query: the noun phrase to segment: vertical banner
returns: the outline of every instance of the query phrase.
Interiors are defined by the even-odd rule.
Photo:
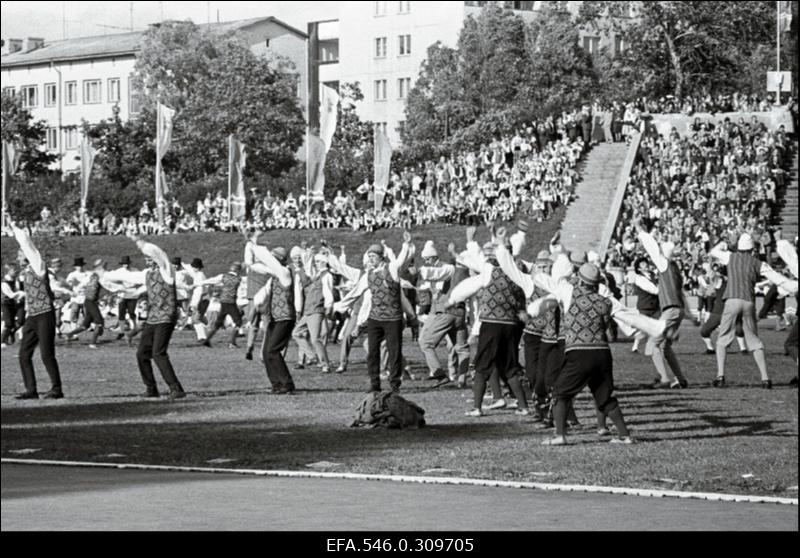
[[[244,220],[246,216],[246,198],[243,173],[246,163],[246,148],[244,144],[239,142],[232,133],[229,137],[229,179],[228,183],[229,189],[228,195],[229,203],[229,220]]]
[[[376,126],[374,134],[374,207],[375,211],[380,211],[382,207],[389,181],[392,150],[391,146],[387,137],[380,128]]]
[[[314,134],[308,136],[307,141],[307,168],[309,193],[308,194],[308,199],[320,200],[324,198],[323,194],[325,181],[324,170],[326,159],[326,146],[323,140]]]
[[[156,193],[156,208],[159,225],[163,226],[164,222],[164,212],[165,202],[162,181],[163,172],[161,166],[161,160],[168,150],[171,144],[172,126],[172,121],[176,111],[158,102],[157,111],[157,128],[156,151],[156,168],[155,175],[156,183],[155,187]]]
[[[790,1],[778,0],[779,33],[784,33],[789,31],[792,23],[792,2]]]
[[[6,190],[11,181],[11,177],[15,174],[18,163],[18,154],[13,144],[3,140],[2,145],[2,221],[1,226],[5,229],[5,216],[7,212]]]
[[[85,212],[87,205],[89,185],[90,177],[96,152],[91,145],[87,138],[84,137],[80,147],[80,179],[81,183],[80,204],[82,212]]]
[[[326,145],[326,151],[331,148],[332,140],[336,130],[338,113],[338,105],[340,98],[338,92],[332,88],[323,85],[320,104],[320,137]]]

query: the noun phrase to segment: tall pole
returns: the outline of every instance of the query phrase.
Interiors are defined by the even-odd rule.
[[[132,0],[129,4],[130,18],[130,31],[133,31],[134,29],[133,9],[133,4]]]
[[[159,103],[157,107],[157,128],[156,151],[157,158],[156,158],[155,181],[155,193],[156,203],[155,208],[159,225],[160,228],[163,224],[163,214],[161,206],[161,160],[160,145],[162,129],[161,128],[161,104]]]
[[[2,209],[0,212],[2,215],[0,225],[0,232],[4,232],[6,224],[5,218],[6,214],[6,198],[7,176],[7,170],[6,165],[7,153],[6,142],[3,140],[2,145],[3,154],[2,152]]]
[[[228,140],[229,153],[228,160],[229,164],[228,175],[228,220],[231,221],[232,219],[231,195],[232,187],[232,170],[233,140],[233,134],[230,134]]]
[[[781,4],[780,0],[776,0],[776,16],[777,20],[776,31],[776,70],[779,76],[778,83],[778,89],[776,95],[775,105],[780,105],[782,85],[782,81],[780,78],[780,58],[781,26]]]
[[[309,102],[310,98],[310,73],[308,70],[310,57],[309,53],[310,43],[309,37],[306,40],[306,66],[307,70],[306,113],[307,121],[305,142],[306,144],[306,226],[308,226],[308,221],[310,217],[310,207],[309,203],[310,187],[310,130],[310,106]]]

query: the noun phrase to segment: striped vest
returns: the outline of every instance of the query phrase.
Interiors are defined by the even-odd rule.
[[[310,282],[306,288],[304,300],[304,306],[303,311],[304,315],[319,314],[324,314],[325,310],[325,306],[322,282],[325,275],[329,274],[329,272],[325,271]]]
[[[730,254],[729,261],[727,267],[727,286],[724,291],[723,300],[732,299],[737,299],[752,302],[754,299],[754,287],[760,275],[761,261],[748,253],[735,252]]]
[[[524,293],[520,287],[511,281],[505,273],[498,267],[494,266],[491,273],[491,283],[482,289],[479,296],[480,305],[479,318],[481,322],[494,323],[517,324],[519,320],[518,312],[524,308],[525,302]]]
[[[683,282],[680,270],[675,262],[669,261],[667,270],[659,274],[658,287],[658,298],[661,311],[669,307],[675,306],[684,308],[682,285],[683,287]]]
[[[247,298],[252,299],[261,288],[263,288],[269,278],[269,276],[265,274],[257,273],[250,271],[247,275]]]
[[[554,299],[547,299],[543,301],[544,311],[541,315],[544,321],[543,327],[541,332],[542,342],[549,343],[557,343],[558,339],[563,339],[565,335],[561,331],[561,324],[562,314],[560,305],[558,301]]]
[[[237,275],[233,275],[229,272],[222,277],[222,289],[219,302],[229,304],[236,304],[238,288],[241,282],[241,278]]]
[[[178,316],[176,301],[177,297],[175,284],[170,284],[165,281],[159,269],[151,269],[146,272],[146,284],[148,304],[149,305],[146,323],[153,324],[171,323],[176,321]]]
[[[611,318],[611,301],[582,285],[573,288],[571,305],[564,315],[563,326],[565,333],[565,351],[593,349],[608,349],[608,342],[606,334],[606,330]]]
[[[294,294],[294,276],[292,282],[288,287],[283,287],[277,278],[272,278],[271,292],[269,310],[272,321],[295,321],[296,317]]]
[[[90,276],[89,281],[85,289],[85,300],[88,302],[92,302],[96,303],[98,301],[100,289],[99,276],[97,273],[91,273]]]
[[[401,320],[403,316],[401,304],[401,288],[400,283],[394,280],[389,273],[388,268],[384,266],[381,270],[368,270],[368,287],[371,293],[371,305],[369,314],[369,318],[378,321],[394,321]]]
[[[50,287],[48,273],[43,277],[38,276],[29,266],[22,273],[24,285],[26,312],[28,316],[34,316],[46,313],[54,310],[53,300],[54,296]]]

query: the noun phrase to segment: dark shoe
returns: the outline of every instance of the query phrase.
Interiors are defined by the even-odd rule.
[[[763,380],[761,384],[762,388],[771,390],[773,386],[772,387],[772,382],[769,378],[768,380]]]
[[[198,345],[201,346],[207,347],[211,347],[211,345],[208,339],[201,339],[203,340],[198,340]]]
[[[659,380],[658,381],[653,383],[651,387],[654,389],[670,389],[671,387],[670,382],[663,382]]]
[[[245,359],[248,360],[252,361],[253,359],[253,353],[252,349],[248,349],[245,355]]]
[[[740,352],[741,355],[748,355],[749,353],[750,352],[746,349],[741,349]]]
[[[65,398],[61,389],[51,389],[42,396],[43,399],[58,399]]]
[[[171,390],[168,395],[168,399],[173,400],[181,399],[186,397],[188,395],[182,390]]]
[[[437,381],[441,381],[443,379],[448,377],[446,373],[442,370],[440,369],[438,370],[437,370],[432,374],[427,377],[427,380]]]
[[[160,394],[157,389],[147,389],[142,395],[142,397],[147,398],[156,398],[160,397]]]
[[[726,387],[725,378],[723,377],[718,377],[714,379],[712,383],[713,387],[722,388]]]
[[[708,355],[715,354],[716,354],[716,351],[711,349],[706,349],[704,354]]]
[[[15,396],[15,399],[18,400],[39,399],[39,396],[37,392],[25,392]]]
[[[305,369],[305,365],[299,363],[294,366],[294,370],[303,370]]]
[[[798,387],[798,376],[795,376],[791,381],[790,379],[789,385],[793,387]]]
[[[669,385],[669,389],[676,389],[678,390],[683,389],[683,386],[681,382],[679,381],[674,381],[676,382],[672,383]]]
[[[679,384],[681,388],[686,389],[688,388],[688,382],[684,377],[683,379],[679,379]]]

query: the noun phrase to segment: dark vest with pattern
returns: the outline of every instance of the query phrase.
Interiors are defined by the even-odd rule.
[[[271,294],[270,298],[269,311],[272,321],[296,321],[296,315],[294,293],[294,276],[292,276],[292,281],[289,286],[283,287],[277,278],[272,278]]]
[[[542,316],[544,321],[541,333],[542,342],[554,344],[564,337],[561,326],[562,314],[560,305],[558,301],[552,298],[548,298],[542,302],[544,309],[540,315]]]
[[[329,272],[325,271],[310,282],[306,288],[304,300],[304,315],[317,314],[324,314],[325,308],[323,289],[323,285],[322,285],[324,276],[329,274]]]
[[[528,334],[541,336],[545,326],[546,322],[544,315],[541,313],[534,317],[529,317],[526,323],[524,330]],[[531,301],[535,300],[544,296],[546,296],[547,293],[538,287],[534,287],[534,293],[531,299]]]
[[[149,308],[146,323],[151,324],[155,324],[172,323],[176,321],[178,316],[176,300],[177,300],[176,288],[175,284],[169,284],[163,277],[159,269],[151,269],[146,272],[146,284],[148,304]]]
[[[674,306],[683,308],[683,295],[682,290],[683,286],[683,282],[680,270],[674,261],[669,261],[667,270],[663,272],[659,273],[658,288],[658,297],[661,310]]]
[[[565,351],[587,349],[608,349],[606,330],[611,319],[611,302],[596,292],[582,285],[573,288],[571,305],[564,315],[563,326],[565,337]]]
[[[267,274],[256,273],[251,271],[247,275],[247,298],[252,299],[257,293],[265,285],[269,278]]]
[[[646,291],[634,284],[633,289],[634,293],[637,297],[637,302],[636,306],[637,310],[650,312],[659,310],[659,299],[658,295]]]
[[[49,274],[47,273],[42,277],[38,276],[29,266],[22,273],[24,285],[26,312],[28,316],[34,316],[46,313],[54,310],[53,300],[54,296],[50,287],[49,280]]]
[[[401,284],[392,278],[386,265],[381,270],[368,270],[368,285],[371,295],[371,305],[369,314],[369,318],[378,321],[394,321],[401,320],[403,316],[401,301]]]
[[[723,299],[736,299],[753,302],[755,285],[759,278],[762,262],[757,258],[748,253],[743,253],[735,252],[730,254],[729,261],[727,265],[727,286],[724,291]]]
[[[237,294],[241,279],[238,275],[235,275],[228,273],[222,276],[222,289],[219,302],[229,304],[235,304],[237,299]]]
[[[92,273],[86,286],[85,291],[85,301],[90,302],[97,303],[99,296],[100,290],[99,275],[96,273]]]
[[[480,307],[479,318],[481,322],[492,323],[517,324],[519,320],[519,311],[525,307],[525,298],[524,291],[512,281],[508,277],[499,267],[494,266],[491,273],[491,283],[482,289],[479,296]]]

